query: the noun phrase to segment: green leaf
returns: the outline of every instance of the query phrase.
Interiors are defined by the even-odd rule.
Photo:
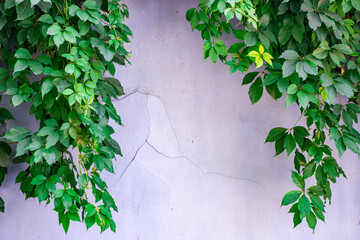
[[[311,204],[308,198],[304,195],[302,195],[299,200],[298,204],[298,208],[300,212],[300,218],[302,219],[308,215],[310,213],[311,209]]]
[[[36,185],[40,185],[46,181],[48,179],[44,176],[42,175],[37,175],[36,177],[32,179],[31,184]]]
[[[4,138],[12,142],[17,142],[23,139],[31,133],[32,132],[27,129],[22,127],[13,127],[5,134],[3,138]]]
[[[23,95],[17,94],[15,95],[11,98],[11,101],[14,106],[15,107],[21,104],[24,100],[24,99]]]
[[[250,98],[252,104],[254,104],[258,102],[262,96],[263,94],[263,90],[262,81],[260,77],[250,86],[248,94]]]
[[[31,71],[36,75],[37,75],[41,74],[43,69],[43,65],[41,63],[34,60],[30,60],[28,64]]]
[[[341,82],[336,81],[334,84],[335,87],[338,92],[342,95],[350,98],[353,97],[354,93],[353,92],[353,88],[349,85],[347,83]]]
[[[293,182],[298,188],[303,189],[305,188],[305,182],[303,178],[296,172],[292,171],[291,177]]]
[[[307,15],[309,25],[314,31],[319,27],[321,26],[321,21],[319,16],[318,13],[312,12],[308,12]]]
[[[104,43],[103,45],[100,45],[99,48],[100,53],[102,54],[106,61],[110,61],[114,58],[115,52],[107,46],[106,47]]]
[[[331,86],[334,82],[332,78],[328,75],[325,73],[324,73],[320,75],[321,82],[323,87],[327,87]]]
[[[246,32],[244,41],[246,45],[246,46],[251,47],[249,46],[254,46],[256,44],[258,37],[257,39],[257,35],[256,32]]]
[[[292,35],[295,40],[299,43],[301,43],[303,38],[303,32],[300,25],[296,24],[295,23],[292,27]]]
[[[65,68],[65,72],[66,72],[71,75],[73,75],[75,70],[75,65],[72,63],[68,63],[70,64],[67,64]]]
[[[320,186],[325,186],[327,181],[327,177],[324,172],[322,167],[320,166],[318,166],[316,170],[315,175],[317,182]]]
[[[333,46],[332,47],[332,48],[342,53],[349,55],[353,53],[354,51],[348,46],[344,44],[337,44]]]
[[[276,82],[280,79],[282,78],[282,76],[281,72],[272,72],[272,73],[265,75],[263,85],[266,86],[270,85]]]
[[[324,206],[325,208],[323,201],[319,198],[321,197],[319,197],[314,194],[309,194],[310,200],[311,198],[311,203],[318,209],[322,211],[324,211]]]
[[[304,138],[310,135],[306,128],[301,126],[297,126],[293,128],[294,130],[294,137],[299,146],[301,146],[303,144],[304,140]]]
[[[28,60],[20,59],[16,61],[14,68],[14,73],[19,72],[25,70],[28,66]]]
[[[62,93],[64,95],[70,95],[74,93],[74,91],[72,89],[68,88],[69,89],[65,89]]]
[[[16,58],[21,59],[25,59],[27,60],[31,58],[31,54],[30,53],[27,49],[21,48],[20,48],[16,51],[15,56]]]
[[[342,112],[342,117],[344,122],[348,127],[352,127],[353,125],[353,121],[352,117],[349,112],[344,109]]]
[[[14,118],[12,114],[8,109],[4,108],[0,108],[0,121],[9,120],[14,120]]]
[[[80,36],[76,30],[72,27],[66,27],[64,32],[63,33],[63,37],[64,37],[66,41],[73,43],[76,43],[76,38]]]
[[[295,71],[297,60],[288,60],[286,61],[285,61],[282,67],[283,76],[284,78],[289,76],[293,74]]]
[[[69,218],[68,218],[67,214],[64,214],[61,219],[61,223],[65,232],[66,233],[67,233],[69,228],[70,222]]]
[[[349,149],[353,152],[357,154],[360,154],[360,150],[358,145],[350,138],[346,136],[345,136],[342,138],[344,143],[348,149]]]
[[[312,162],[308,164],[307,164],[303,171],[303,175],[304,179],[306,179],[312,176],[313,176],[313,175],[315,172],[316,166],[316,162]]]
[[[277,141],[284,135],[287,130],[286,128],[278,127],[272,129],[271,130],[268,135],[265,142],[273,142]]]
[[[48,28],[47,33],[47,34],[53,36],[51,35],[56,35],[60,33],[61,31],[61,27],[57,24],[59,23],[54,23],[53,25]]]
[[[292,190],[294,191],[291,191],[285,194],[285,196],[283,197],[281,205],[284,206],[291,204],[297,201],[302,193],[303,192],[296,190]]]
[[[310,228],[314,230],[316,226],[317,222],[316,216],[315,216],[313,212],[309,211],[311,212],[306,216],[306,220],[308,224],[309,228]]]
[[[288,134],[285,139],[284,144],[284,146],[287,151],[287,155],[289,156],[294,150],[296,146],[296,143],[294,137],[290,134]]]
[[[33,15],[34,13],[34,8],[31,7],[30,2],[31,1],[23,1],[23,2],[19,4],[16,6],[17,20],[23,20]]]
[[[325,218],[322,211],[316,208],[313,208],[313,210],[317,218],[323,221],[325,221]]]
[[[46,148],[49,148],[55,145],[59,140],[59,133],[56,131],[52,133],[46,138]]]
[[[50,126],[44,126],[44,127],[40,129],[40,130],[37,134],[37,136],[47,136],[54,132],[56,129],[56,127]]]
[[[51,15],[47,14],[43,14],[38,20],[40,22],[49,24],[53,24],[54,22],[53,17],[52,19]]]
[[[85,209],[87,213],[86,217],[90,217],[94,215],[96,213],[96,209],[94,205],[90,204],[87,204],[85,207]]]
[[[250,83],[254,81],[254,80],[257,76],[260,73],[258,72],[251,72],[247,74],[246,74],[244,78],[243,77],[242,85],[250,84]]]
[[[215,48],[217,52],[218,53],[220,54],[218,55],[227,56],[227,49],[223,41],[219,40],[218,39],[215,43]]]
[[[209,56],[212,62],[215,63],[217,62],[218,56],[218,55],[214,47],[212,47],[209,52]]]
[[[65,194],[62,196],[62,202],[65,208],[68,209],[72,206],[73,202],[73,200],[67,193],[63,193]]]
[[[65,40],[63,36],[63,34],[64,33],[60,32],[59,33],[55,35],[53,39],[55,43],[55,45],[59,48],[61,44],[62,44],[66,41]]]
[[[93,216],[91,217],[86,217],[85,220],[86,228],[88,229],[94,225],[95,221],[95,217]]]
[[[360,11],[360,2],[357,0],[351,0],[351,3],[354,8],[359,11]]]
[[[337,128],[331,127],[330,130],[330,138],[336,140],[340,138],[341,137],[341,133],[340,132]]]
[[[300,91],[297,92],[297,96],[299,100],[300,104],[303,108],[307,108],[307,107],[309,103],[309,99],[307,94],[300,90]]]
[[[297,92],[298,88],[299,87],[295,84],[291,84],[288,88],[287,90],[288,94],[295,94]]]
[[[41,91],[42,97],[43,97],[48,93],[50,92],[53,87],[54,87],[53,82],[51,79],[46,79],[48,80],[45,80],[41,86]]]
[[[280,58],[283,58],[289,60],[296,60],[300,58],[299,54],[296,52],[292,50],[288,50],[284,51],[281,55]]]

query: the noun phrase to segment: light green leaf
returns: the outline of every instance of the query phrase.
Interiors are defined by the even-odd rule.
[[[59,133],[56,131],[52,133],[46,138],[46,144],[45,146],[47,149],[55,145],[59,140]]]
[[[332,48],[342,53],[349,55],[353,53],[354,51],[348,46],[344,44],[337,44],[333,46],[332,47]]]
[[[289,60],[296,60],[300,58],[299,54],[296,52],[292,50],[288,50],[284,51],[281,55],[280,58],[283,58]]]
[[[43,98],[48,92],[50,92],[54,85],[53,86],[53,81],[50,79],[48,79],[44,81],[41,86],[41,92]]]
[[[19,72],[25,70],[28,66],[28,60],[20,59],[16,61],[14,68],[14,73],[17,72]]]
[[[287,92],[289,94],[295,94],[297,92],[298,88],[298,86],[294,84],[292,84],[288,87]]]
[[[289,76],[292,75],[295,71],[297,60],[288,60],[286,61],[285,61],[282,67],[283,75],[284,78]]]
[[[54,35],[53,39],[55,43],[55,45],[59,48],[61,44],[63,44],[65,40],[63,36],[63,33],[61,32],[59,32],[55,35]]]
[[[24,100],[24,99],[23,95],[17,94],[15,95],[11,98],[11,101],[14,106],[15,107],[21,104]]]
[[[39,62],[35,60],[32,60],[28,62],[29,67],[32,72],[36,75],[37,75],[41,74],[43,69],[43,65]]]
[[[354,8],[359,11],[360,11],[360,1],[358,0],[351,0],[351,3]]]
[[[16,51],[15,56],[16,58],[21,59],[25,59],[27,60],[31,58],[31,54],[30,53],[27,49],[21,48],[20,48]]]
[[[54,24],[48,28],[47,33],[47,34],[53,36],[51,35],[56,35],[60,33],[61,31],[61,30],[60,26],[56,23]]]

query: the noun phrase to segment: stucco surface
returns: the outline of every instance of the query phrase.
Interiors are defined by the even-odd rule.
[[[120,212],[113,214],[118,227],[117,233],[105,232],[101,236],[97,227],[86,231],[84,224],[71,223],[67,236],[57,222],[57,214],[52,211],[52,202],[49,206],[39,205],[36,199],[25,200],[15,182],[16,172],[24,166],[12,164],[0,192],[6,203],[6,213],[0,215],[0,239],[19,240],[25,239],[58,240],[66,239],[147,240],[250,240],[264,239],[275,240],[283,239],[352,240],[359,239],[360,227],[359,187],[360,179],[360,166],[358,157],[347,152],[340,162],[349,179],[341,179],[334,185],[332,206],[326,208],[326,224],[319,222],[315,234],[303,224],[293,230],[291,215],[287,214],[288,208],[280,208],[282,195],[294,188],[290,177],[293,159],[282,155],[274,158],[274,145],[264,143],[268,131],[276,126],[292,127],[299,115],[299,110],[294,106],[285,110],[284,98],[276,102],[266,95],[257,105],[252,105],[247,95],[248,87],[241,86],[242,74],[229,75],[228,67],[203,60],[201,38],[199,32],[192,32],[184,16],[187,9],[196,6],[196,0],[139,0],[127,2],[132,16],[128,22],[134,33],[133,42],[127,46],[132,50],[132,65],[119,69],[117,76],[123,84],[127,95],[114,103],[124,123],[123,128],[113,123],[116,133],[114,138],[120,143],[124,156],[115,163],[116,175],[105,174],[111,192],[116,200]],[[36,121],[26,116],[22,108],[14,108],[17,121],[10,124],[25,126],[36,131]]]

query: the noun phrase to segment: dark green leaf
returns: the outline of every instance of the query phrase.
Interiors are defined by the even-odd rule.
[[[244,78],[243,79],[242,85],[244,85],[249,84],[254,81],[254,80],[257,76],[260,73],[258,72],[251,72],[247,74],[246,74]]]
[[[263,94],[263,90],[262,81],[260,77],[250,86],[248,94],[253,105],[259,101]]]
[[[291,191],[285,194],[285,196],[283,197],[281,205],[284,206],[291,204],[297,201],[302,193],[301,191],[294,190],[292,191]]]
[[[274,128],[269,132],[269,133],[267,137],[265,142],[274,142],[278,140],[284,135],[287,130],[286,128],[278,127]]]

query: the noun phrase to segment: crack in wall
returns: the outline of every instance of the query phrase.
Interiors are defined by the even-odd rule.
[[[162,97],[161,97],[157,95],[141,91],[136,88],[135,91],[132,92],[128,94],[122,98],[115,101],[121,101],[131,96],[136,93],[138,93],[149,97],[150,96],[154,97],[160,100],[162,103],[163,104],[166,115],[169,121],[169,123],[174,134],[177,144],[178,149],[180,153],[181,154],[182,154],[182,150],[181,149],[179,140],[174,127],[171,120],[169,113],[167,109],[166,104]],[[148,111],[149,117],[150,115],[150,111],[149,113],[148,104],[147,107]],[[150,119],[151,121],[151,116]]]
[[[158,179],[170,190],[169,186],[165,182],[161,177],[155,175],[141,163],[138,161],[136,161],[136,158],[141,149],[147,144],[150,147],[158,154],[166,158],[171,159],[185,159],[191,164],[199,170],[203,176],[202,177],[199,182],[203,181],[207,177],[213,175],[230,179],[242,181],[246,181],[258,185],[262,189],[274,200],[276,200],[265,187],[258,181],[248,178],[239,177],[228,175],[223,173],[215,172],[205,172],[199,165],[194,162],[188,157],[183,155],[172,157],[168,156],[160,151],[149,142],[149,138],[151,134],[151,115],[148,107],[148,103],[149,99],[147,99],[146,106],[150,120],[149,132],[147,137],[143,143],[139,147],[136,151],[133,158],[126,167],[121,175],[120,174],[119,180],[121,179],[131,165],[135,162],[144,168],[149,174]],[[128,94],[122,98],[115,101],[121,101],[137,93],[140,94],[148,96],[146,97],[152,96],[158,98],[162,102],[169,122],[177,142],[178,147],[181,155],[182,154],[182,152],[178,138],[170,118],[170,116],[167,110],[165,102],[160,96],[149,93],[144,92],[137,89],[134,91]]]

